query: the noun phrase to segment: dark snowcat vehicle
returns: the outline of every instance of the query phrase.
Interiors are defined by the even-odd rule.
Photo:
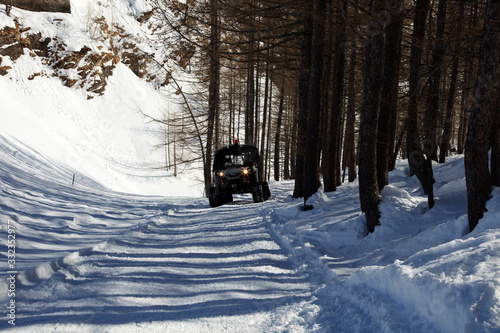
[[[209,194],[210,207],[216,207],[233,201],[233,194],[240,193],[252,193],[253,201],[256,203],[266,201],[270,196],[270,191],[267,182],[263,181],[261,162],[258,150],[254,145],[240,145],[236,140],[234,145],[219,149],[215,155],[213,166],[214,187],[210,187]]]

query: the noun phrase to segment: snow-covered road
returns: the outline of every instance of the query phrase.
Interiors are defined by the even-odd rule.
[[[270,320],[277,307],[310,300],[309,285],[304,277],[295,273],[282,249],[271,238],[261,218],[255,215],[249,205],[241,205],[249,207],[237,210],[241,213],[234,217],[234,207],[227,206],[216,212],[209,209],[173,207],[143,225],[139,229],[103,242],[78,255],[69,266],[60,268],[50,279],[42,281],[20,293],[20,299],[23,303],[19,318],[20,325],[50,323],[67,324],[68,328],[85,323],[89,325],[120,325],[116,330],[126,331],[137,325],[174,332],[183,331],[212,331],[215,326],[231,331],[261,331],[263,327],[291,324]],[[298,314],[294,314],[301,325],[309,325]]]
[[[359,298],[351,300],[336,286],[317,256],[307,248],[293,245],[275,229],[271,221],[298,207],[286,207],[292,183],[275,184],[273,199],[258,205],[253,203],[250,196],[240,196],[231,204],[211,210],[206,199],[150,197],[135,196],[108,191],[84,176],[76,179],[77,185],[70,185],[71,171],[57,165],[19,143],[15,144],[2,138],[1,159],[12,163],[2,163],[2,222],[11,221],[16,227],[16,266],[17,276],[15,296],[16,306],[15,328],[4,319],[0,325],[21,332],[141,331],[196,332],[301,332],[324,331],[326,322],[334,319],[338,331],[351,328],[356,321],[368,331],[374,327],[374,320],[367,314],[359,315]],[[3,284],[2,301],[8,295]],[[2,228],[2,237],[7,239],[6,228]],[[325,288],[323,274],[330,283]],[[4,255],[3,265],[8,262]]]
[[[9,239],[9,224],[15,227],[15,263],[11,267],[6,246],[1,253],[0,300],[5,313],[0,328],[20,332],[410,332],[495,332],[499,327],[499,252],[498,211],[492,208],[477,232],[467,235],[463,203],[460,158],[436,170],[439,177],[452,177],[439,185],[437,210],[427,211],[419,189],[401,167],[392,174],[392,183],[382,195],[382,224],[374,234],[367,236],[357,194],[357,184],[346,184],[330,195],[319,192],[312,200],[316,208],[308,213],[300,210],[301,200],[292,200],[293,182],[271,183],[272,199],[255,205],[249,196],[238,196],[234,203],[211,209],[206,198],[142,196],[111,191],[80,174],[72,184],[73,171],[47,158],[4,134],[0,136],[1,240],[6,245]],[[497,194],[489,207],[499,205]],[[16,275],[14,284],[8,277]],[[15,310],[8,308],[14,301]]]
[[[264,330],[278,331],[297,326],[307,330],[316,325],[311,320],[317,307],[311,304],[310,286],[304,274],[297,274],[287,254],[272,238],[262,211],[269,212],[269,206],[276,205],[277,201],[269,201],[263,209],[242,197],[240,202],[210,210],[207,199],[175,199],[160,197],[144,197],[112,192],[83,177],[77,179],[77,185],[71,185],[71,171],[56,165],[19,143],[15,144],[2,138],[1,153],[2,165],[2,240],[7,240],[7,223],[15,224],[16,266],[3,270],[2,303],[8,304],[6,279],[8,271],[17,271],[14,299],[16,303],[15,331],[123,331],[145,330],[177,332],[182,331],[241,331],[258,332]],[[2,252],[2,267],[7,264],[6,252]],[[4,329],[12,326],[4,319],[0,324]]]

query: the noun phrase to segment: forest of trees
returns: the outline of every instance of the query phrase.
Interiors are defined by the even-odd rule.
[[[169,119],[169,126],[176,131],[174,144],[188,146],[203,162],[206,189],[210,186],[213,152],[237,139],[244,143],[257,145],[265,161],[264,174],[267,179],[295,179],[293,197],[306,200],[322,186],[326,192],[333,191],[343,182],[359,178],[361,208],[365,213],[369,233],[379,222],[379,193],[389,180],[388,174],[395,166],[396,158],[407,158],[410,172],[418,178],[428,199],[429,210],[434,204],[432,162],[444,163],[449,154],[466,152],[465,161],[471,231],[482,215],[493,184],[499,187],[500,51],[500,1],[457,0],[217,0],[154,0],[166,28],[162,35],[172,58],[190,80],[191,88],[185,90],[175,81],[185,104],[186,113]],[[491,147],[491,166],[487,159]]]

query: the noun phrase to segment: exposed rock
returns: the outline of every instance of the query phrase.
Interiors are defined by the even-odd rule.
[[[93,98],[93,95],[102,95],[107,85],[108,78],[112,76],[117,64],[121,62],[128,66],[135,75],[148,81],[153,81],[160,86],[168,84],[168,76],[162,81],[161,77],[151,73],[152,61],[154,54],[148,54],[140,50],[134,37],[127,33],[124,28],[115,23],[110,26],[104,17],[93,18],[93,36],[111,47],[108,51],[102,44],[94,50],[88,46],[84,46],[78,51],[69,51],[64,41],[43,37],[41,33],[29,34],[30,28],[23,28],[16,21],[16,27],[5,27],[0,30],[0,66],[4,57],[8,57],[14,62],[27,52],[30,56],[42,58],[42,63],[50,67],[52,77],[59,77],[66,87],[78,87],[86,90],[90,93],[89,98]],[[146,21],[154,15],[153,11],[141,15],[137,20],[142,23]],[[0,75],[6,75],[11,68],[10,66],[0,67]],[[44,71],[40,73],[34,73],[27,78],[31,80],[38,76],[47,76]]]
[[[33,80],[35,77],[42,76],[45,74],[41,72],[36,72],[38,73],[34,73],[28,77],[28,80]]]
[[[154,11],[152,10],[147,12],[146,12],[141,15],[141,16],[137,18],[137,21],[141,23],[141,24],[148,20],[154,15]]]
[[[74,79],[70,79],[69,77],[65,76],[60,76],[60,77],[63,81],[65,86],[70,87],[74,86],[78,81]]]
[[[1,66],[3,60],[0,56],[0,76],[1,74],[3,76],[7,74],[9,69],[12,69],[12,67],[8,66]]]
[[[15,43],[19,38],[20,34],[19,28],[5,27],[0,31],[0,47],[1,47]]]
[[[0,0],[0,4],[5,4],[3,5],[11,4],[16,7],[23,9],[32,11],[47,12],[56,12],[71,13],[71,7],[70,0],[16,0],[12,2],[9,0]]]
[[[147,71],[147,56],[132,52],[123,52],[122,56],[122,60],[124,64],[128,65],[129,67],[134,73],[136,75],[140,78],[142,78],[146,75]]]
[[[0,75],[4,76],[8,74],[8,70],[12,69],[12,67],[8,66],[0,66]]]
[[[48,47],[52,39],[50,38],[42,38],[41,33],[33,34],[22,34],[30,30],[29,28],[21,29],[17,24],[15,28],[9,27],[4,27],[0,32],[0,56],[8,56],[14,61],[24,54],[24,49],[26,48],[32,50],[37,55],[43,57],[47,57],[48,53]]]
[[[72,53],[67,56],[66,56],[58,61],[53,66],[54,68],[59,69],[73,69],[77,68],[77,67],[80,62],[91,50],[88,46],[84,46],[80,51]]]
[[[0,50],[0,55],[3,56],[8,56],[14,61],[24,54],[24,49],[22,45],[18,44],[13,44],[9,46],[1,49]]]

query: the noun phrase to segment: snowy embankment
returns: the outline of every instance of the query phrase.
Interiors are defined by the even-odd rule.
[[[147,82],[146,77],[140,78],[132,71],[139,70],[131,66],[136,63],[130,60],[134,52],[155,53],[151,28],[136,19],[151,8],[146,0],[123,2],[103,2],[91,0],[72,1],[72,14],[28,12],[14,8],[9,18],[0,7],[0,36],[3,28],[6,37],[0,38],[0,45],[8,56],[1,57],[0,67],[6,69],[6,75],[0,75],[0,112],[2,116],[1,129],[28,146],[72,168],[77,178],[87,176],[112,189],[129,193],[171,195],[199,195],[203,192],[200,182],[184,176],[170,177],[174,172],[165,170],[164,128],[146,118],[142,113],[161,119],[169,111],[174,112],[179,106],[172,103],[168,87],[160,87],[153,81]],[[14,53],[6,40],[11,37],[14,41],[39,34],[50,42],[44,51],[27,49]],[[10,37],[11,29],[16,29]]]
[[[415,322],[408,322],[404,328],[394,323],[387,331],[420,331],[419,323],[427,322],[440,332],[496,332],[500,330],[500,189],[495,189],[487,206],[488,212],[474,231],[469,234],[466,210],[466,193],[463,156],[450,157],[445,165],[434,164],[436,182],[435,187],[436,205],[432,210],[428,210],[426,198],[415,177],[408,177],[407,161],[400,161],[390,176],[390,184],[382,191],[381,212],[381,223],[373,234],[366,235],[364,216],[359,214],[359,201],[356,182],[341,186],[338,192],[329,194],[319,193],[311,201],[317,209],[310,212],[292,212],[289,207],[276,210],[276,221],[280,220],[284,223],[276,228],[289,239],[291,244],[303,244],[321,256],[321,262],[334,274],[331,283],[335,288],[324,288],[330,292],[329,297],[363,294],[370,290],[382,297],[388,297],[415,316]],[[314,264],[313,271],[324,276],[324,268]],[[371,309],[360,303],[360,310]],[[378,313],[383,317],[384,309]]]

